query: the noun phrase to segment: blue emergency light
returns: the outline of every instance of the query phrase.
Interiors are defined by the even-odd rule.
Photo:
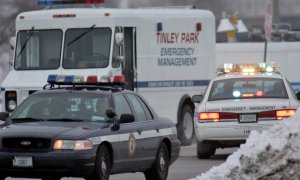
[[[38,5],[45,6],[57,5],[68,4],[89,4],[104,3],[104,0],[38,0]]]

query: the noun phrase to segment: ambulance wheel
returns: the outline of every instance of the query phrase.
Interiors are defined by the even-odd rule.
[[[155,161],[151,168],[145,171],[144,173],[146,180],[166,180],[168,176],[169,167],[169,163],[170,159],[169,154],[167,147],[165,143],[161,143],[158,150]]]
[[[181,116],[177,126],[178,138],[181,142],[182,147],[183,146],[187,146],[192,144],[194,137],[194,128],[193,115],[193,111],[190,105],[184,105],[181,112]]]
[[[212,145],[206,142],[200,141],[202,142],[197,141],[197,155],[198,159],[210,159],[212,154],[213,155],[214,155],[216,150],[216,148],[214,147],[212,147]]]
[[[95,167],[94,171],[92,175],[84,179],[91,180],[109,180],[110,173],[111,167],[111,163],[110,156],[108,148],[104,145],[101,145],[99,149],[97,154]]]

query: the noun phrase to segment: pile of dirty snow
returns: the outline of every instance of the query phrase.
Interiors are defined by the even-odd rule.
[[[252,132],[246,142],[234,153],[227,158],[226,162],[218,166],[212,168],[207,172],[202,174],[191,180],[233,180],[231,179],[247,180],[258,179],[263,180],[270,179],[274,180],[289,179],[300,179],[300,134],[300,111],[298,111],[294,117],[286,119],[275,125],[267,131],[260,133],[256,132]]]

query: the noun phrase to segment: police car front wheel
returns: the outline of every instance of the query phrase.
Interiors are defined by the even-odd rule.
[[[96,159],[96,163],[95,168],[93,174],[89,177],[88,177],[84,179],[91,180],[109,180],[109,178],[111,167],[111,163],[110,156],[108,148],[104,145],[103,145],[99,148]]]
[[[166,180],[168,175],[169,167],[169,154],[168,149],[165,143],[162,143],[159,148],[156,159],[154,163],[150,169],[144,172],[144,173],[146,180]]]

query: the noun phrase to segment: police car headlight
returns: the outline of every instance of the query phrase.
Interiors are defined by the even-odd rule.
[[[57,140],[54,144],[54,145],[53,149],[58,150],[85,150],[92,149],[93,147],[93,145],[91,141],[89,140]]]
[[[11,112],[12,111],[16,108],[17,104],[15,100],[9,100],[8,103],[8,108]]]

